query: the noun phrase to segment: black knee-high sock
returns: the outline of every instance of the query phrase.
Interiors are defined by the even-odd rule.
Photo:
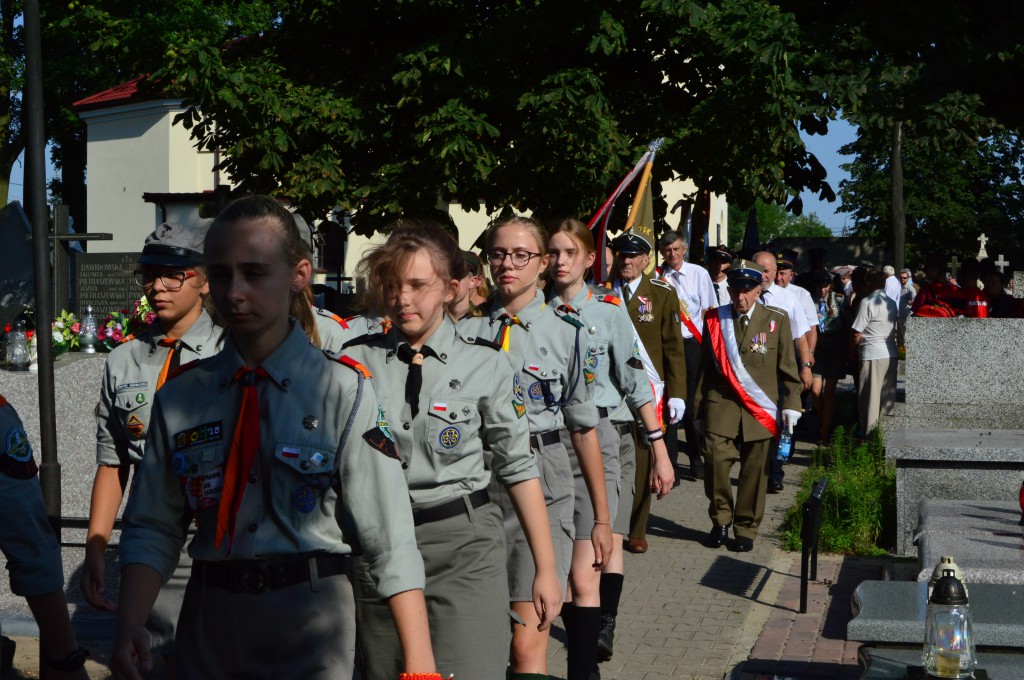
[[[600,579],[600,591],[601,613],[616,616],[618,612],[618,608],[625,576],[621,574],[609,573],[602,573]]]
[[[509,680],[549,680],[550,676],[545,674],[523,673],[509,673]]]
[[[588,680],[592,671],[596,667],[597,641],[600,625],[601,607],[587,607],[575,606],[572,616],[572,632],[569,637],[567,675],[567,680]]]

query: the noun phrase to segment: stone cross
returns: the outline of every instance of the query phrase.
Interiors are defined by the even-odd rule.
[[[1005,267],[1009,265],[1009,262],[1004,260],[1003,254],[1000,254],[998,259],[994,263],[999,269],[1000,273],[1005,273]]]
[[[955,255],[948,264],[951,274],[952,278],[956,278],[959,267],[961,263]]]
[[[981,245],[977,256],[979,260],[988,257],[986,249],[986,244],[988,239],[983,232],[978,239]]]

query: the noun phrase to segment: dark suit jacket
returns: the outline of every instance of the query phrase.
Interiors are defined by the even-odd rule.
[[[802,385],[798,373],[788,315],[777,308],[756,303],[745,333],[741,335],[738,314],[733,320],[743,365],[754,380],[768,396],[774,399],[782,394],[781,408],[800,410]],[[744,441],[753,441],[770,438],[770,432],[745,409],[731,386],[717,369],[705,322],[701,356],[700,371],[695,392],[694,407],[695,418],[703,421],[704,431],[735,439],[742,433]],[[761,354],[751,349],[754,336],[762,332],[766,334],[767,353]],[[774,319],[775,327],[773,332],[770,323]]]
[[[686,399],[686,372],[683,342],[679,317],[679,300],[673,288],[662,282],[654,282],[645,274],[625,308],[657,372],[665,383],[665,400],[671,397]],[[653,320],[649,322],[639,322],[641,302],[640,297],[648,298],[652,305]]]

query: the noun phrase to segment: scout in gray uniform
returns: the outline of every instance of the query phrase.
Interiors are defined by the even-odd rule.
[[[629,321],[620,300],[605,289],[586,287],[584,279],[595,259],[593,239],[588,228],[579,220],[565,219],[549,228],[550,276],[553,284],[548,303],[579,318],[589,336],[590,343],[584,373],[585,379],[594,383],[594,400],[602,417],[597,429],[603,457],[611,513],[615,518],[620,492],[628,488],[630,508],[635,464],[631,461],[629,478],[621,481],[619,454],[621,437],[609,417],[625,401],[629,409],[640,415],[648,431],[654,433],[655,467],[651,482],[661,498],[672,489],[674,476],[653,405],[653,392],[640,359]],[[578,468],[574,465],[576,496],[575,517],[576,539],[570,576],[573,603],[564,605],[562,613],[568,640],[568,679],[588,679],[596,664],[602,612],[616,612],[622,581],[622,536],[628,529],[628,510],[624,513],[626,529],[613,530],[613,552],[601,575],[590,568],[594,556],[588,541],[594,518],[589,513],[587,490]],[[605,614],[609,640],[614,630],[614,614]]]
[[[479,342],[496,345],[507,351],[516,371],[514,386],[516,407],[529,421],[531,449],[537,454],[555,550],[564,587],[572,554],[574,486],[569,454],[561,441],[560,430],[567,425],[585,477],[594,509],[594,526],[591,537],[595,552],[594,564],[599,568],[610,553],[611,534],[604,472],[595,430],[600,418],[592,399],[593,386],[583,376],[583,359],[588,351],[587,336],[578,320],[566,314],[557,315],[545,302],[537,284],[540,272],[547,266],[545,230],[533,219],[517,217],[497,224],[488,231],[486,255],[496,287],[496,296],[482,307],[483,317],[466,319],[459,324],[460,333]],[[514,627],[511,670],[514,678],[546,673],[547,630],[538,630],[533,609],[530,605],[534,566],[518,521],[500,484],[492,480],[491,493],[503,508],[508,543],[510,592],[514,610],[528,625]]]
[[[121,546],[122,582],[112,669],[122,677],[139,678],[132,655],[137,655],[145,671],[152,664],[143,623],[161,582],[172,571],[192,517],[198,529],[188,548],[194,562],[180,616],[177,639],[179,673],[186,678],[352,678],[354,649],[354,608],[348,572],[352,545],[360,545],[381,598],[388,598],[403,647],[406,672],[424,672],[436,679],[422,594],[423,572],[408,505],[391,503],[389,494],[408,493],[397,452],[372,386],[355,363],[345,366],[316,349],[287,311],[309,281],[311,267],[291,216],[270,197],[249,196],[228,205],[208,232],[206,254],[212,298],[228,325],[229,335],[221,354],[195,364],[167,383],[156,399],[144,457],[125,514]]]
[[[202,256],[206,228],[163,223],[146,240],[135,277],[158,319],[140,336],[114,349],[106,359],[97,409],[97,470],[92,492],[89,529],[80,586],[88,602],[99,610],[113,611],[114,605],[104,594],[105,553],[113,525],[132,469],[142,460],[155,392],[162,386],[169,372],[181,365],[217,353],[221,332],[203,306],[209,291]],[[169,676],[174,677],[174,631],[190,566],[188,555],[182,555],[182,564],[161,592],[147,625],[154,651],[165,656]]]
[[[510,639],[505,542],[501,511],[489,498],[487,490],[492,474],[506,487],[530,542],[537,574],[532,598],[544,626],[556,617],[563,593],[557,576],[544,499],[534,456],[529,447],[529,427],[515,402],[512,367],[505,352],[461,338],[445,311],[454,299],[464,265],[457,243],[437,224],[403,219],[402,226],[392,231],[386,243],[367,254],[360,265],[369,308],[383,310],[394,322],[390,334],[369,336],[364,343],[350,346],[345,352],[368,367],[391,422],[408,483],[418,543],[426,571],[425,595],[438,670],[446,677],[505,680]],[[397,676],[401,660],[393,623],[369,579],[366,560],[356,559],[357,632],[364,676],[372,680],[389,680]],[[492,454],[490,469],[485,468],[484,448]]]
[[[48,678],[88,679],[84,666],[88,652],[79,646],[70,622],[63,588],[64,584],[60,546],[46,517],[32,449],[23,425],[15,409],[0,394],[0,517],[0,547],[7,561],[11,590],[16,595],[25,597],[40,629],[41,654]]]

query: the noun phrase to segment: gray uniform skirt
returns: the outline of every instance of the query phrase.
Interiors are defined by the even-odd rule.
[[[234,592],[206,585],[201,577],[193,576],[188,582],[178,624],[176,642],[178,679],[205,680],[216,678],[350,680],[354,677],[355,609],[350,578],[342,574],[254,594]]]
[[[536,449],[536,437],[531,436],[531,448],[536,458],[547,509],[556,562],[556,570],[563,593],[566,588],[574,538],[573,511],[575,490],[572,471],[567,450],[560,440]],[[508,579],[510,600],[514,602],[527,602],[533,600],[532,588],[536,573],[532,553],[517,515],[505,488],[493,475],[488,489],[492,500],[502,509],[506,542]]]
[[[617,513],[620,491],[619,487],[621,475],[619,457],[619,437],[608,417],[602,417],[595,429],[599,440],[604,471],[609,517],[614,519]],[[595,520],[592,501],[578,459],[573,450],[570,434],[565,429],[560,433],[562,442],[568,452],[574,479],[574,518],[575,540],[590,540]]]
[[[482,680],[505,680],[511,634],[508,612],[509,599],[505,564],[506,554],[501,512],[493,503],[474,509],[469,505],[465,514],[416,526],[417,544],[423,558],[426,578],[424,594],[426,599],[432,646],[438,671],[446,678],[453,672],[456,678],[478,678]],[[403,660],[399,641],[388,605],[378,597],[365,559],[358,557],[354,560],[353,583],[356,597],[358,657],[357,664],[365,680],[396,680],[403,669]]]
[[[636,458],[635,442],[631,430],[631,423],[614,423],[618,445],[618,455],[620,470],[619,495],[617,512],[615,513],[612,528],[614,534],[627,535],[630,530],[630,522],[635,492]]]

